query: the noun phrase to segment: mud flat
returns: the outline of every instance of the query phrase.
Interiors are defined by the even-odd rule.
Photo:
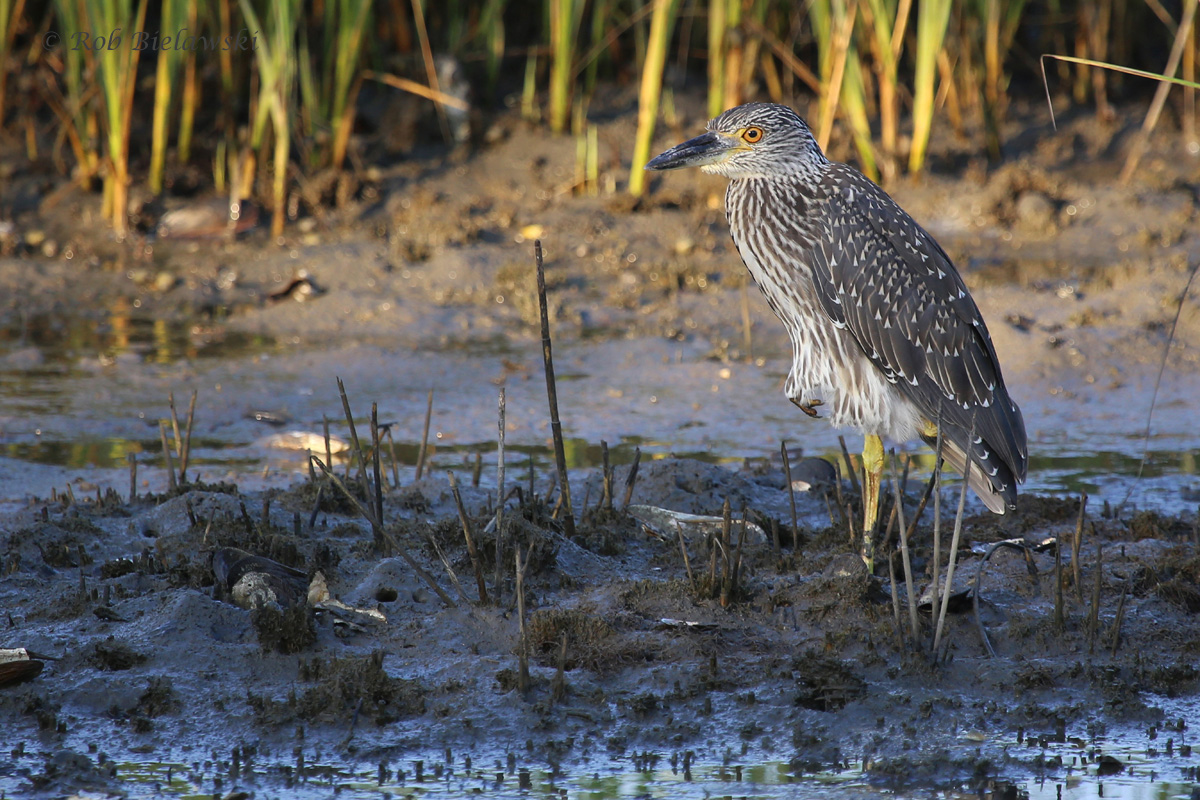
[[[966,166],[890,190],[956,257],[984,313],[1030,428],[1034,472],[1016,514],[995,519],[969,501],[958,554],[958,579],[939,658],[930,655],[931,611],[919,608],[913,635],[904,581],[860,568],[846,529],[858,502],[848,480],[836,493],[797,493],[795,528],[778,446],[840,460],[835,432],[796,419],[778,389],[788,356],[775,322],[736,261],[719,207],[721,185],[702,176],[669,179],[641,206],[566,192],[575,146],[503,118],[489,148],[371,171],[359,200],[297,228],[281,248],[257,231],[235,242],[106,242],[93,225],[96,198],[64,193],[55,209],[28,209],[16,224],[56,243],[1,261],[3,506],[0,522],[0,646],[52,657],[30,680],[1,687],[0,790],[8,796],[182,793],[347,796],[418,790],[431,795],[551,793],[784,796],[797,785],[846,797],[938,789],[1036,797],[1195,792],[1200,650],[1194,413],[1200,321],[1194,296],[1173,319],[1197,249],[1190,156],[1159,140],[1134,188],[1113,189],[1111,148],[1126,134],[1074,121],[1058,139],[1026,116],[1021,123],[1046,134],[993,171],[943,142],[944,163]],[[379,530],[297,451],[285,456],[260,440],[282,429],[349,439],[333,378],[346,379],[361,437],[374,400],[396,443],[396,475],[386,454]],[[566,535],[550,470],[529,239],[545,240],[577,533]],[[230,548],[279,563],[266,572],[301,582],[294,599],[247,611],[227,584]],[[182,408],[194,388],[199,396],[190,480],[171,490],[158,432],[169,390]],[[627,510],[624,488],[638,447],[643,455],[628,503],[720,518],[729,500],[730,532],[649,531]],[[507,503],[497,537],[496,392],[508,390]],[[934,575],[930,509],[912,537],[913,591],[921,595]],[[428,472],[414,478],[428,389],[436,390]],[[930,460],[914,449],[904,517],[915,513]],[[308,602],[307,583],[317,575],[350,612]],[[943,489],[942,564],[958,493],[952,479]],[[473,544],[468,546],[445,470],[455,471]],[[600,136],[627,142],[633,118],[618,113]],[[1167,359],[1142,467],[1148,409],[1164,351]],[[599,443],[611,443],[612,501],[606,504]],[[970,592],[988,552],[976,617]],[[334,462],[342,482],[358,482],[358,468]],[[740,538],[743,515],[765,534]],[[132,500],[126,455],[139,462]],[[516,552],[527,564],[517,593]]]

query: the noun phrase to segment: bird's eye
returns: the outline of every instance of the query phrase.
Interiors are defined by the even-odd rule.
[[[760,141],[764,134],[763,130],[758,127],[749,127],[742,132],[741,136],[746,143],[754,144]]]

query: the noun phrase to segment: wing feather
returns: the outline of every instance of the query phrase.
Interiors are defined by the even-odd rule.
[[[870,361],[932,420],[941,418],[959,430],[960,445],[971,449],[974,461],[987,472],[998,456],[1016,481],[1024,480],[1027,463],[1026,437],[1020,412],[1008,396],[986,325],[958,272],[940,246],[883,191],[852,168],[834,163],[821,183],[819,201],[830,227],[813,251],[813,278],[822,307],[836,325],[849,329]],[[981,442],[971,445],[964,440],[973,426]]]

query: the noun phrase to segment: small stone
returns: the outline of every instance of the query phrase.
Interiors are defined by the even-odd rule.
[[[1019,198],[1016,205],[1016,215],[1019,225],[1027,230],[1040,231],[1052,230],[1055,225],[1055,210],[1053,202],[1043,194],[1036,191],[1025,191]]]
[[[41,246],[46,239],[46,235],[44,231],[35,229],[26,232],[25,237],[25,242],[28,247],[33,248],[37,248]]]
[[[154,281],[154,289],[160,292],[165,292],[174,287],[177,281],[177,277],[172,273],[166,271],[162,271],[157,274]]]

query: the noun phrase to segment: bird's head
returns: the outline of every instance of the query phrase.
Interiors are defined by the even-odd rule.
[[[730,109],[708,122],[707,132],[672,148],[653,159],[644,167],[648,170],[669,170],[698,166],[706,173],[717,174],[733,179],[753,178],[810,172],[825,162],[825,158],[803,119],[791,109],[783,105],[766,103],[750,103]]]

